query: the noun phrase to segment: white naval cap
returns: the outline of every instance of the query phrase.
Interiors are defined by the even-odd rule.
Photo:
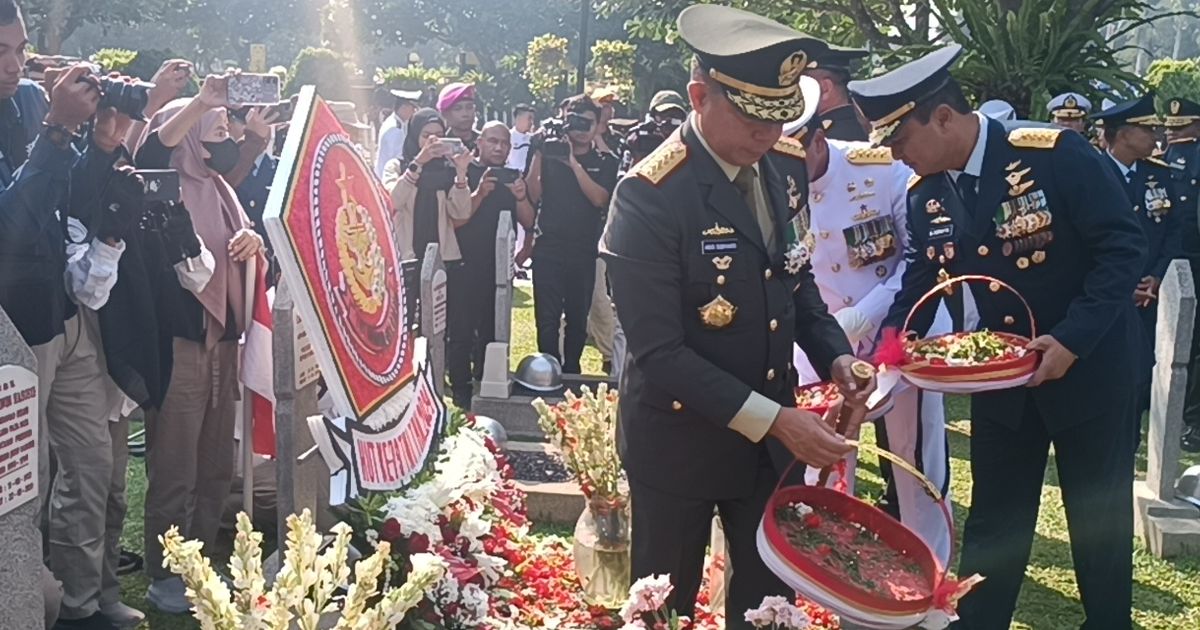
[[[1016,116],[1014,107],[1007,102],[999,99],[995,99],[984,102],[979,106],[978,111],[988,117],[995,120],[1004,121],[1015,120]]]
[[[1092,106],[1089,100],[1081,94],[1073,92],[1066,92],[1056,96],[1048,103],[1047,108],[1048,112],[1052,117],[1065,118],[1083,118],[1091,111]],[[1102,107],[1102,109],[1107,109],[1107,107]]]
[[[807,75],[802,75],[799,80],[799,86],[804,102],[804,109],[800,117],[785,124],[783,128],[783,136],[792,137],[798,139],[802,138],[804,134],[796,135],[804,128],[817,121],[816,112],[820,94],[820,86],[818,81]]]

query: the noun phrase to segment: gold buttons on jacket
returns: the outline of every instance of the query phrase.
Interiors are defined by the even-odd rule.
[[[716,278],[716,284],[720,286],[722,286],[726,284],[726,277],[723,275],[718,275]]]
[[[1003,321],[1007,325],[1012,325],[1015,323],[1015,319],[1013,316],[1009,315],[1010,316],[1005,316]]]
[[[834,263],[831,268],[832,272],[836,273],[840,271],[841,267],[840,263]]]
[[[774,319],[772,319],[769,323],[769,327],[770,331],[775,332],[778,328],[778,320]]]
[[[773,276],[773,271],[769,268],[764,271],[764,276],[766,280],[770,280]]]
[[[853,300],[851,297],[847,296],[843,298],[843,303],[848,306],[852,304]]]
[[[979,256],[987,256],[990,251],[988,247],[984,245],[980,245],[977,251],[978,251]]]
[[[683,407],[682,403],[676,400],[672,402],[672,409],[675,411],[680,411],[684,408]]]
[[[768,381],[774,380],[776,373],[774,369],[769,369],[767,372],[766,377]]]
[[[1017,259],[1016,264],[1017,267],[1022,270],[1027,269],[1030,265],[1030,260],[1025,257],[1021,257]]]
[[[998,282],[993,281],[989,284],[989,288],[991,292],[995,293],[1000,291],[1002,287]]]

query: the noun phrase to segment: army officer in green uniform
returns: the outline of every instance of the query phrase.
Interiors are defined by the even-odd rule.
[[[679,32],[695,53],[688,92],[694,113],[684,125],[618,183],[601,246],[619,315],[628,339],[628,357],[621,383],[621,413],[618,442],[632,492],[632,578],[669,573],[675,589],[670,605],[680,614],[692,616],[714,509],[721,515],[735,569],[726,607],[728,628],[749,628],[742,615],[768,595],[791,595],[793,591],[767,570],[756,551],[755,532],[777,477],[766,443],[775,439],[797,458],[813,466],[831,465],[852,449],[819,416],[794,409],[793,340],[860,401],[874,386],[872,378],[856,382],[850,346],[837,322],[828,314],[809,270],[807,252],[791,221],[804,204],[797,179],[792,186],[764,156],[775,147],[801,155],[802,149],[790,140],[780,144],[782,124],[801,116],[806,106],[797,82],[807,63],[806,48],[823,44],[775,22],[728,7],[697,4],[679,15]]]

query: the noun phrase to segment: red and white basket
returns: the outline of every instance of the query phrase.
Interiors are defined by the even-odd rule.
[[[829,380],[795,387],[796,405],[798,409],[803,409],[823,416],[828,410],[844,402],[844,397],[836,390],[837,386]],[[894,400],[889,396],[878,402],[876,407],[868,409],[865,418],[868,422],[885,416],[894,406]],[[824,403],[806,405],[802,398],[807,392],[819,392],[824,395]]]
[[[931,362],[911,354],[915,343],[907,340],[912,319],[919,309],[944,290],[958,284],[974,281],[988,283],[993,290],[1003,288],[1014,294],[1021,302],[1029,319],[1031,335],[1036,338],[1036,321],[1029,305],[1023,296],[1007,283],[988,276],[969,275],[948,279],[938,284],[914,304],[907,317],[900,338],[904,343],[904,357],[898,366],[907,381],[925,390],[953,394],[965,394],[1012,388],[1023,385],[1031,379],[1039,364],[1040,356],[1037,352],[1029,351],[1016,358],[991,362],[984,365],[957,366]],[[1019,335],[994,331],[995,336],[1001,337],[1014,346],[1023,348],[1031,339]],[[925,339],[921,342],[956,336],[961,333],[950,333]]]
[[[795,485],[777,488],[768,502],[757,535],[758,550],[767,567],[800,595],[817,603],[845,620],[869,628],[881,630],[900,630],[917,626],[933,630],[944,628],[956,617],[954,610],[957,600],[982,579],[977,576],[961,582],[950,579],[934,553],[920,537],[887,514],[872,505],[832,489],[817,486]],[[776,518],[777,510],[799,502],[859,525],[893,550],[902,554],[916,565],[929,585],[929,595],[918,599],[901,600],[885,597],[852,584],[824,566],[811,555],[802,552],[791,545]],[[948,505],[937,488],[922,474],[900,457],[871,445],[858,444],[851,441],[852,445],[890,460],[893,464],[915,476],[942,508],[952,538],[954,530]],[[950,564],[954,564],[952,539]]]

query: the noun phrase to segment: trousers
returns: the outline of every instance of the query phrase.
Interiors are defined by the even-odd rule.
[[[615,310],[609,293],[606,272],[606,262],[598,257],[596,261],[595,278],[588,317],[587,332],[604,361],[612,361],[614,356]]]
[[[104,555],[106,502],[113,466],[110,436],[107,424],[107,371],[99,340],[98,326],[95,313],[81,308],[79,314],[65,322],[65,333],[44,344],[32,348],[38,361],[39,388],[42,393],[39,403],[39,494],[49,498],[47,519],[48,565],[55,578],[62,582],[63,594],[60,618],[79,619],[98,613]],[[52,448],[57,468],[52,481],[49,467]]]
[[[495,340],[495,267],[465,261],[457,265],[447,267],[448,286],[446,360],[452,396],[458,406],[468,409],[473,391],[474,381],[482,377],[484,353],[488,344]]]
[[[560,361],[564,373],[581,374],[581,359],[587,336],[587,321],[596,275],[596,257],[587,257],[576,259],[559,259],[534,256],[533,264],[533,287],[535,318],[539,352],[551,355]],[[559,321],[565,316],[566,321],[561,354],[559,350]]]
[[[970,453],[973,483],[971,508],[964,529],[959,576],[977,573],[986,577],[959,605],[960,620],[954,628],[973,630],[1008,630],[1024,577],[1035,531],[1049,449],[1054,447],[1076,578],[1085,615],[1084,630],[1126,630],[1131,628],[1133,508],[1134,455],[1129,421],[1136,403],[1132,394],[1124,408],[1117,408],[1052,435],[1047,430],[1032,396],[1028,396],[1019,427],[1016,431],[987,419],[987,411],[974,404]]]
[[[729,566],[736,567],[729,584],[725,607],[727,629],[746,630],[753,627],[744,620],[745,611],[759,606],[764,597],[774,595],[792,597],[795,593],[765,566],[757,551],[756,532],[767,501],[775,486],[777,476],[768,459],[764,457],[752,495],[733,499],[717,500],[683,497],[660,491],[634,478],[630,478],[632,521],[632,537],[631,580],[636,580],[650,575],[669,574],[674,589],[667,606],[679,614],[693,617],[696,599],[702,579],[706,549],[710,541],[714,509],[719,513],[726,537]]]
[[[219,529],[222,513],[234,473],[235,444],[234,439],[235,412],[238,396],[238,361],[236,341],[221,341],[209,350],[201,343],[175,338],[173,342],[174,355],[172,376],[160,414],[147,420],[146,439],[147,489],[145,501],[145,567],[149,576],[157,581],[173,575],[162,566],[162,548],[157,538],[173,526],[178,526],[185,539],[201,541],[211,549]]]
[[[120,583],[117,571],[120,559],[122,529],[127,511],[126,486],[126,474],[129,456],[128,443],[128,419],[123,417],[108,423],[112,443],[113,465],[105,516],[106,533],[100,597],[100,605],[105,608],[120,603]]]

